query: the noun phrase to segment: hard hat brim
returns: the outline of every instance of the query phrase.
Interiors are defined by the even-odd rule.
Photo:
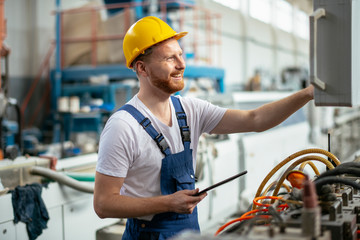
[[[174,38],[178,40],[183,37],[187,35],[189,33],[187,32],[181,32],[176,34],[175,33]]]

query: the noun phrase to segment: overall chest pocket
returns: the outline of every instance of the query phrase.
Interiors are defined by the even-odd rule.
[[[175,176],[174,176],[176,187],[176,191],[188,189],[189,190],[191,190],[195,188],[195,177],[193,173],[184,173],[183,175]]]

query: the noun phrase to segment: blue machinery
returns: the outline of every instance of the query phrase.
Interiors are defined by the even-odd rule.
[[[52,90],[51,94],[52,110],[54,114],[54,125],[60,121],[61,128],[54,126],[54,133],[53,142],[58,142],[62,140],[69,140],[71,132],[93,131],[100,132],[103,124],[102,120],[104,115],[108,115],[113,111],[116,104],[116,92],[118,89],[125,90],[126,94],[126,101],[132,97],[132,88],[128,85],[122,83],[121,80],[126,79],[136,79],[136,74],[131,70],[126,68],[125,64],[97,65],[83,65],[63,67],[61,61],[61,53],[63,44],[61,36],[61,0],[56,0],[56,52],[55,69],[52,70],[51,75]],[[58,99],[63,96],[81,96],[84,94],[97,94],[110,108],[106,111],[87,113],[60,113],[58,107]],[[183,77],[192,80],[200,78],[207,78],[213,80],[215,88],[218,92],[225,92],[224,79],[224,69],[211,66],[200,66],[188,64]],[[166,10],[170,11],[178,9],[185,4],[186,8],[191,7],[194,3],[189,0],[184,0],[180,1],[166,1]],[[149,14],[148,8],[143,7],[142,0],[135,0],[129,3],[135,7],[135,14],[137,19]],[[105,75],[109,77],[110,82],[102,85],[92,85],[87,80],[92,76],[98,76]],[[106,3],[123,2],[120,0],[107,0]],[[64,134],[61,140],[61,133],[63,129]],[[110,81],[113,79],[117,81]]]

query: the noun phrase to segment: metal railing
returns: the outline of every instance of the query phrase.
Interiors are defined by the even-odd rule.
[[[70,65],[66,61],[66,50],[69,45],[82,43],[91,45],[91,55],[89,64],[95,67],[99,65],[98,56],[99,54],[97,46],[100,42],[118,40],[122,40],[128,28],[138,19],[146,15],[154,15],[150,13],[143,14],[143,9],[150,9],[150,1],[139,2],[133,1],[134,2],[87,6],[74,9],[62,10],[58,10],[59,18],[59,22],[56,27],[59,28],[60,38],[58,42],[60,50],[60,63],[61,69]],[[175,31],[189,31],[189,37],[181,39],[181,44],[187,56],[192,56],[194,64],[201,62],[207,65],[212,65],[216,64],[214,60],[221,59],[220,47],[221,43],[221,15],[182,1],[158,0],[159,11],[155,12],[161,19],[167,22],[173,27]],[[120,8],[122,17],[121,24],[122,31],[114,33],[102,34],[100,12],[103,11],[115,10]],[[82,14],[91,20],[86,25],[88,33],[83,36],[67,36],[67,30],[64,25],[67,17],[75,16],[77,14]],[[177,11],[167,9],[168,4],[177,4]],[[135,13],[135,17],[131,17],[132,12]],[[214,51],[218,55],[214,58]],[[171,24],[168,22],[171,18]]]

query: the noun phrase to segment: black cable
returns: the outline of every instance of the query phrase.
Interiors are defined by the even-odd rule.
[[[2,125],[3,121],[3,117],[1,115],[0,120],[0,148],[3,153],[3,157],[5,157],[5,139],[3,137],[3,129]]]
[[[332,176],[327,176],[329,177],[324,177],[320,179],[317,179],[314,181],[318,195],[321,193],[321,187],[326,184],[340,183],[351,186],[357,189],[360,189],[360,185],[353,181],[341,178]]]
[[[249,234],[252,229],[254,225],[259,225],[256,222],[259,220],[261,220],[265,222],[269,220],[267,219],[263,219],[259,217],[262,215],[255,215],[255,217],[247,220],[245,225],[249,226],[248,227],[248,228],[244,234],[246,237]],[[267,214],[261,214],[264,215],[269,215]],[[264,225],[263,223],[262,225]]]
[[[22,137],[22,117],[20,108],[18,104],[17,103],[13,105],[15,108],[17,116],[18,130],[17,137],[16,135],[16,140],[18,144],[19,150],[21,155],[23,154]]]
[[[330,176],[334,176],[342,174],[350,174],[354,175],[358,177],[360,177],[360,168],[348,167],[344,166],[346,167],[337,167],[331,170],[325,172],[319,175],[315,181],[319,180],[317,179],[322,179],[322,178]],[[341,166],[340,164],[339,166]]]
[[[237,233],[241,233],[242,229],[245,224],[246,221],[244,220],[245,221],[240,221],[236,223],[232,224],[232,226],[231,226],[227,229],[223,231],[220,235],[222,235],[223,233],[223,235],[232,233],[236,232]]]
[[[23,152],[22,141],[22,117],[20,108],[16,100],[11,98],[9,98],[8,101],[8,103],[6,107],[10,107],[8,106],[14,107],[17,116],[18,132],[15,137],[16,141],[17,142],[20,154],[24,153]]]
[[[229,234],[235,232],[240,235],[248,235],[252,228],[256,223],[256,221],[261,220],[266,222],[269,219],[264,219],[259,216],[261,215],[255,215],[253,218],[245,220],[239,222],[234,224],[231,228],[225,230],[219,234],[219,236]],[[249,226],[249,229],[245,232],[244,233],[246,225],[247,226]],[[265,214],[260,214],[263,215],[271,215],[267,213],[263,213]]]
[[[338,168],[349,167],[360,168],[360,162],[344,162],[346,163],[342,163],[335,168]]]
[[[328,135],[328,152],[331,152],[331,137],[329,132]],[[334,161],[329,157],[328,158],[328,159],[333,166],[336,167],[336,165]],[[327,172],[329,169],[327,166],[326,168]]]

